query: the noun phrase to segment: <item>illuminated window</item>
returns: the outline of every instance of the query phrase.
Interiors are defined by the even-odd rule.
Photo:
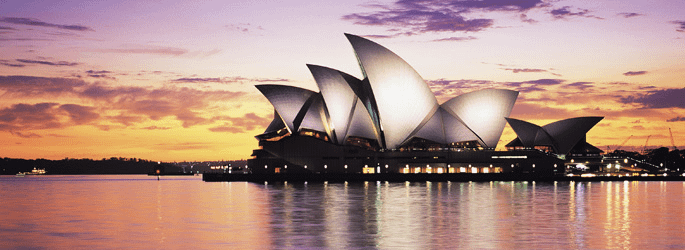
[[[473,174],[478,173],[478,168],[474,167],[471,168],[471,173],[475,173]]]
[[[466,168],[464,167],[460,167],[460,173],[466,173]]]

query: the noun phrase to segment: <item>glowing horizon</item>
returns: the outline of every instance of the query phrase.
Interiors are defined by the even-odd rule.
[[[2,157],[35,159],[94,158],[124,157],[166,161],[247,159],[258,144],[254,136],[261,133],[271,121],[274,109],[253,85],[266,83],[289,85],[319,91],[306,63],[338,69],[359,78],[362,74],[345,32],[365,37],[393,51],[414,68],[430,87],[440,104],[457,95],[486,88],[500,88],[520,91],[510,117],[541,125],[563,119],[582,116],[605,116],[587,135],[588,142],[606,151],[608,146],[613,150],[631,135],[623,149],[641,150],[649,136],[648,147],[671,146],[670,127],[677,147],[685,149],[685,63],[685,17],[685,2],[674,1],[654,3],[624,2],[539,1],[466,0],[447,3],[437,1],[367,2],[305,1],[282,3],[191,1],[125,3],[118,1],[51,3],[28,1],[0,3],[0,130]],[[498,144],[498,149],[517,136],[507,124]]]

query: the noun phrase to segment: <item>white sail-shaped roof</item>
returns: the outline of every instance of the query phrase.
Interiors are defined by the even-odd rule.
[[[441,110],[436,110],[432,116],[412,137],[416,137],[425,139],[429,140],[443,144],[445,143],[445,135],[443,127],[443,123],[442,114]],[[411,138],[407,139],[408,142]]]
[[[535,137],[534,141],[535,141],[534,145],[540,145],[551,146],[556,149],[558,149],[558,143],[542,128],[540,128],[536,134]]]
[[[323,100],[319,93],[316,93],[310,97],[312,99],[309,108],[305,114],[300,125],[299,124],[298,130],[305,128],[318,131],[325,132],[330,135],[330,129],[328,129],[326,115]]]
[[[496,147],[506,122],[505,117],[509,116],[518,95],[517,91],[498,89],[485,89],[460,95],[449,100],[440,106],[465,123],[464,124],[479,137],[486,148],[494,148]]]
[[[411,135],[420,124],[430,118],[431,112],[437,109],[438,105],[436,98],[428,86],[416,71],[402,59],[391,51],[380,45],[369,40],[353,35],[345,34],[353,47],[365,77],[368,81],[377,106],[381,129],[385,140],[385,148],[396,148]]]
[[[552,146],[557,154],[568,154],[573,147],[581,140],[590,129],[603,119],[603,117],[577,117],[554,122],[541,127],[537,125],[521,120],[510,118],[506,118],[507,122],[512,126],[518,138],[525,147],[531,147],[544,145],[547,146]]]
[[[600,121],[604,118],[602,117],[577,117],[554,122],[546,125],[542,127],[553,139],[557,144],[557,152],[560,154],[566,154],[584,137],[586,133]]]
[[[347,134],[345,140],[350,136],[361,137],[369,139],[379,140],[379,138],[374,127],[373,128],[373,123],[366,109],[363,105],[361,100],[357,99],[350,122]]]
[[[480,139],[463,123],[458,119],[441,107],[439,110],[442,114],[443,120],[443,125],[445,132],[445,137],[446,143],[450,143],[468,141],[480,141]]]
[[[343,144],[346,136],[349,123],[357,97],[352,89],[346,79],[351,79],[356,80],[360,85],[361,81],[343,72],[333,69],[316,65],[307,64],[319,88],[321,94],[326,105],[330,119],[330,128],[332,136],[338,144]]]
[[[277,131],[285,127],[285,124],[284,124],[282,119],[276,110],[274,108],[274,113],[272,122],[269,125],[265,131],[264,134]]]
[[[540,126],[524,121],[512,118],[505,118],[512,128],[517,135],[523,145],[528,148],[533,148],[536,144],[536,136],[542,128]],[[536,145],[542,145],[541,143]]]
[[[291,134],[292,134],[298,130],[294,123],[298,114],[303,108],[311,96],[317,93],[310,90],[300,88],[291,86],[266,84],[264,85],[257,85],[255,86],[271,103],[283,120],[284,123]],[[304,110],[308,109],[309,104],[305,106]]]

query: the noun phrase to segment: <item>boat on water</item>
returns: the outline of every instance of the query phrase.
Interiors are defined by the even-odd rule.
[[[34,169],[30,172],[20,172],[15,175],[18,177],[22,177],[26,175],[42,175],[46,174],[46,170],[44,169],[37,169],[35,166]]]
[[[34,167],[34,168],[31,172],[27,172],[26,174],[33,175],[42,175],[46,174],[46,170],[44,169],[38,169]]]

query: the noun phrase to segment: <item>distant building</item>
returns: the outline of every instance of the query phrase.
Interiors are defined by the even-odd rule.
[[[322,173],[504,173],[510,172],[548,174],[565,171],[564,159],[573,149],[584,150],[585,140],[585,133],[603,117],[584,117],[568,119],[540,127],[524,121],[508,118],[518,95],[517,91],[501,89],[486,89],[459,95],[440,105],[428,86],[413,68],[393,52],[378,44],[358,36],[346,34],[357,56],[364,78],[359,79],[338,70],[307,64],[321,92],[316,92],[296,87],[270,84],[256,86],[274,107],[274,119],[264,132],[257,136],[260,148],[255,150],[248,164],[253,173],[317,172]],[[519,137],[506,146],[511,151],[495,151],[504,127],[508,121]]]

